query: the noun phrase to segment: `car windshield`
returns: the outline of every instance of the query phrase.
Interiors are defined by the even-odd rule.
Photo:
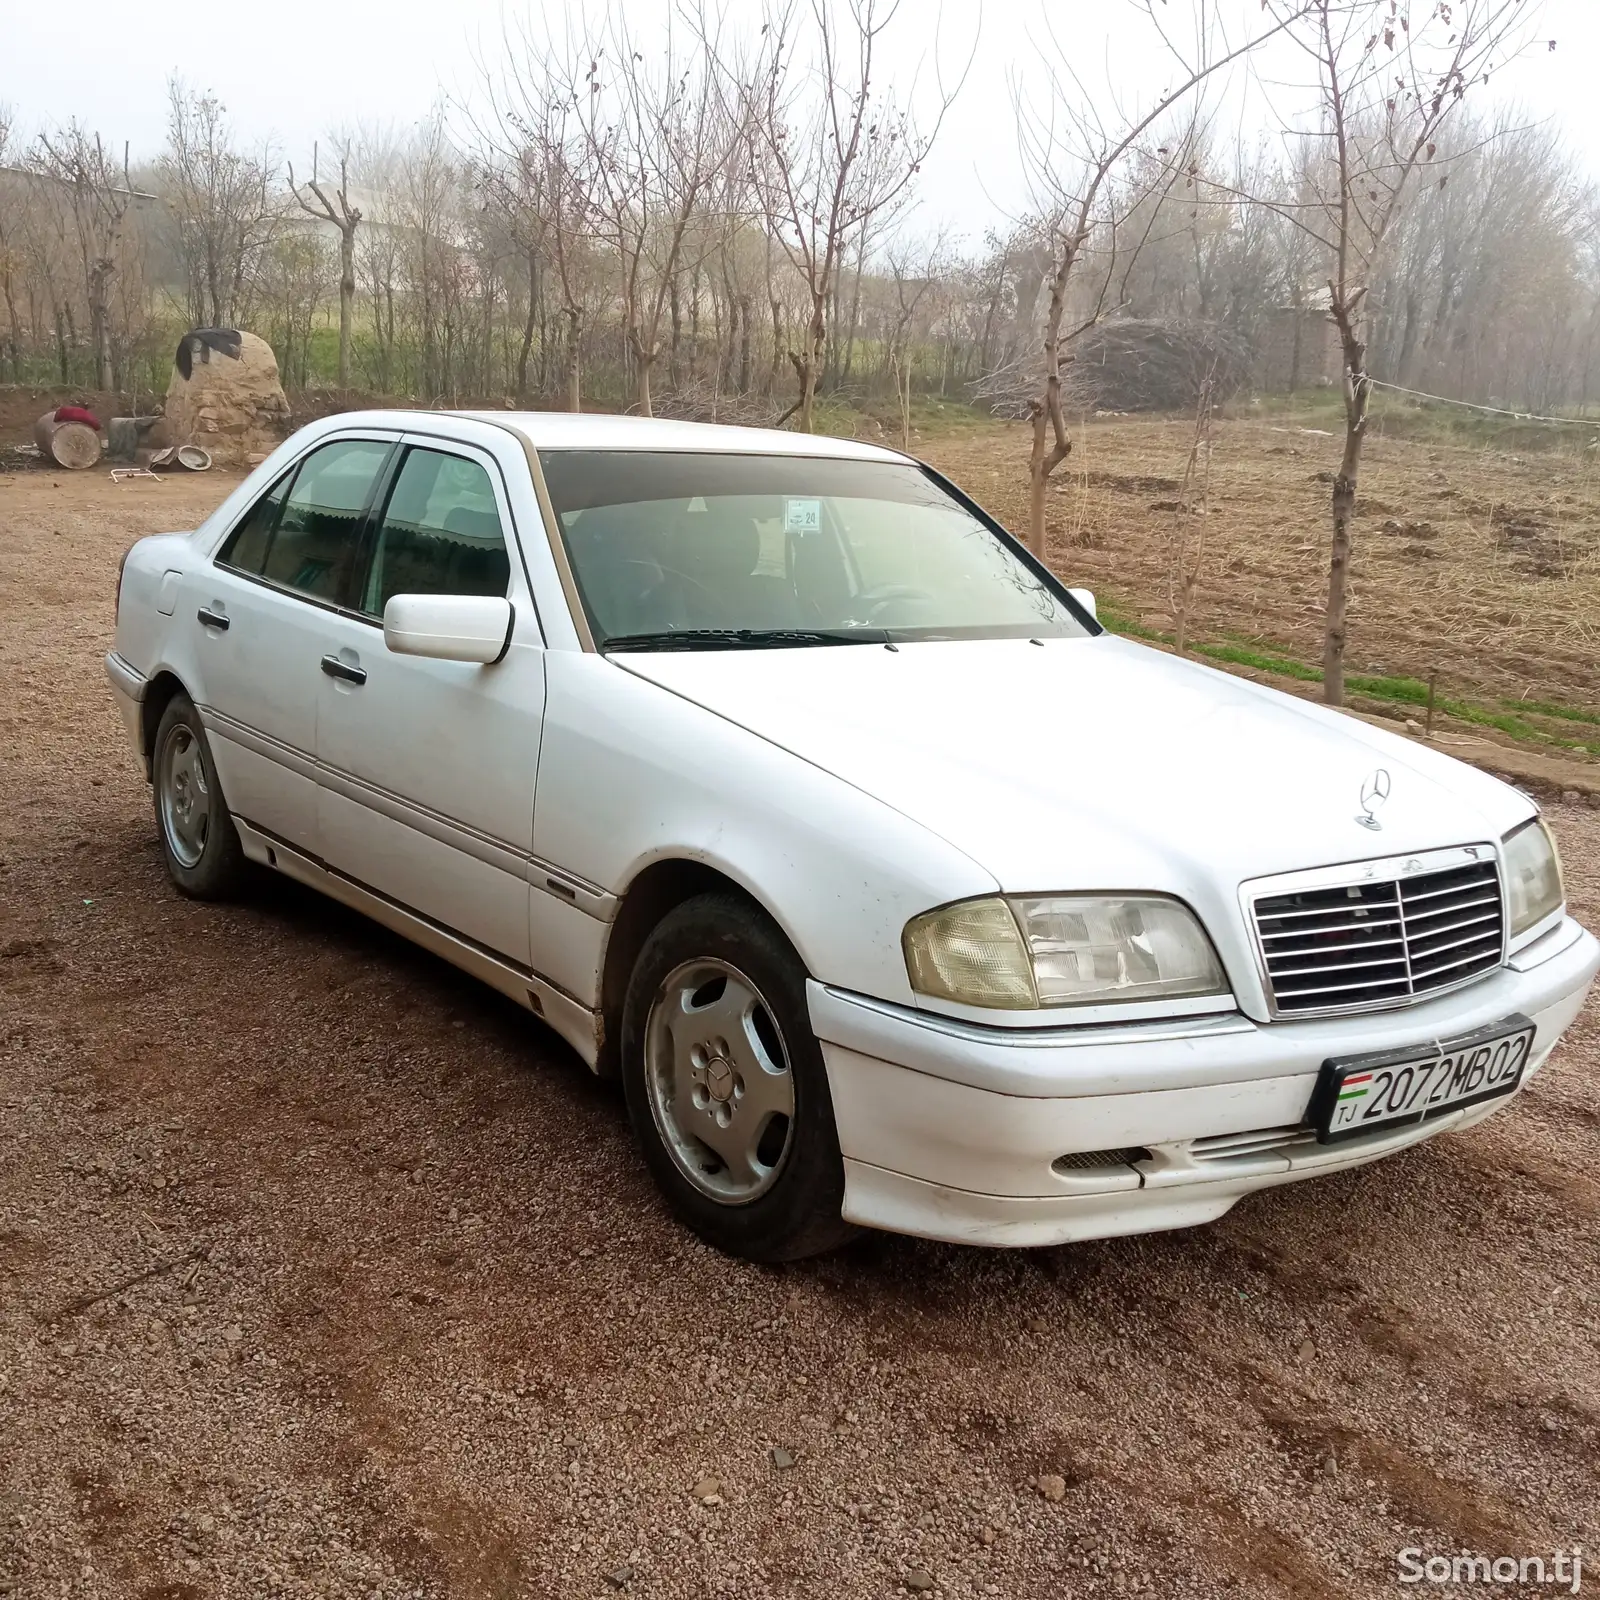
[[[988,525],[927,473],[912,463],[778,455],[615,451],[546,451],[539,457],[582,601],[601,649],[726,648],[951,639],[1081,636],[1092,631],[1058,585],[1025,560],[1007,536]]]

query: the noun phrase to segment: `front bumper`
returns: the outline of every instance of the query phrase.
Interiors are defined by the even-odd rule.
[[[1385,1134],[1322,1147],[1304,1121],[1322,1061],[1458,1037],[1520,1011],[1537,1029],[1525,1083],[1580,1010],[1600,963],[1600,943],[1569,918],[1489,978],[1436,999],[1398,1011],[1262,1025],[1240,1015],[1069,1029],[1013,1029],[975,1026],[865,998],[814,982],[809,987],[810,1018],[823,1050],[846,1172],[844,1216],[860,1224],[956,1242],[996,1245],[1041,1245],[1182,1226],[1215,1219],[1252,1190],[1360,1165],[1452,1128],[1470,1126],[1507,1103],[1499,1099]]]

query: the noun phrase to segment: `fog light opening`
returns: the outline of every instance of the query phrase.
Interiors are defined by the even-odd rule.
[[[1060,1156],[1052,1162],[1052,1170],[1061,1174],[1132,1165],[1137,1162],[1151,1159],[1151,1153],[1146,1147],[1127,1147],[1117,1149],[1069,1153]]]

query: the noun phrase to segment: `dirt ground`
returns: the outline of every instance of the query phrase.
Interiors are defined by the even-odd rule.
[[[1600,454],[1580,429],[1571,446],[1525,453],[1385,436],[1380,420],[1365,453],[1355,528],[1348,664],[1350,672],[1439,678],[1440,694],[1488,701],[1548,701],[1600,715]],[[1341,442],[1292,417],[1217,423],[1191,637],[1261,641],[1319,665],[1327,574],[1328,498]],[[1052,565],[1100,593],[1122,614],[1164,632],[1172,631],[1177,503],[1195,427],[1190,419],[1126,418],[1096,422],[1077,434],[1074,454],[1052,482],[1048,528]],[[1026,428],[1013,424],[929,440],[920,449],[1017,531],[1026,527]],[[1600,728],[1533,717],[1535,723],[1600,749]]]
[[[667,1219],[631,1146],[621,1107],[552,1036],[506,1001],[358,918],[281,882],[225,908],[182,901],[165,884],[148,804],[102,678],[118,556],[135,535],[193,523],[228,486],[218,479],[152,484],[26,474],[0,488],[0,1353],[0,1595],[206,1600],[213,1596],[884,1597],[907,1592],[1027,1600],[1128,1594],[1309,1600],[1394,1593],[1399,1550],[1519,1556],[1600,1543],[1600,1320],[1595,1314],[1600,1158],[1600,1011],[1593,1002],[1558,1056],[1498,1118],[1364,1170],[1258,1196],[1204,1230],[1027,1253],[983,1253],[876,1235],[826,1260],[772,1271],[716,1257]],[[1600,811],[1555,806],[1575,910],[1600,924]]]

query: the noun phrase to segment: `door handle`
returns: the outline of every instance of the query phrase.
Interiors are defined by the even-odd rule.
[[[358,686],[366,683],[367,673],[365,669],[347,663],[334,654],[323,655],[320,663],[322,672],[328,676],[346,681]]]
[[[230,626],[230,620],[225,614],[203,606],[197,611],[197,619],[204,626],[226,632]]]

